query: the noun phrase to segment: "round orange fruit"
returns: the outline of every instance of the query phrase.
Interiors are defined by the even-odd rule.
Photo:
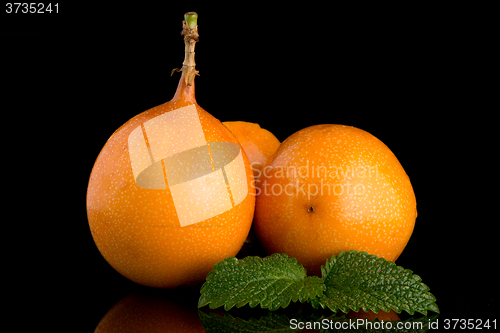
[[[417,215],[415,195],[409,178],[396,157],[386,145],[369,133],[354,127],[339,125],[316,125],[298,131],[285,140],[264,167],[258,184],[254,225],[255,232],[268,253],[285,253],[298,259],[312,275],[321,275],[320,268],[333,254],[350,250],[365,251],[394,262],[404,249],[412,233]]]
[[[242,121],[230,121],[222,123],[235,135],[248,157],[255,175],[257,178],[260,173],[260,171],[267,161],[276,151],[280,145],[280,141],[268,130],[261,128],[259,124]]]
[[[203,281],[213,265],[229,256],[235,256],[242,246],[250,229],[254,212],[255,190],[252,185],[253,173],[247,157],[234,136],[222,123],[200,107],[194,98],[194,83],[187,85],[183,72],[176,94],[171,101],[141,113],[122,125],[109,139],[98,156],[91,173],[87,194],[87,212],[91,232],[98,249],[107,261],[120,273],[131,280],[143,285],[166,288]]]

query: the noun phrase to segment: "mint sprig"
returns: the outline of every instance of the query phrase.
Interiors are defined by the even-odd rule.
[[[256,306],[273,311],[288,306],[291,301],[310,302],[314,308],[328,308],[335,312],[339,310],[347,314],[350,309],[356,311],[360,309],[366,311],[371,310],[377,314],[379,310],[388,311],[393,310],[398,313],[404,310],[412,316],[416,311],[426,315],[428,310],[439,313],[439,309],[435,303],[436,299],[429,291],[429,287],[421,282],[421,278],[410,270],[397,266],[392,262],[367,253],[352,250],[332,256],[322,268],[322,278],[306,275],[306,270],[296,259],[285,254],[276,254],[263,258],[252,256],[239,260],[234,257],[230,257],[214,265],[214,270],[209,273],[202,287],[198,307],[208,306],[213,309],[223,306],[225,310],[249,304],[252,308]]]
[[[235,306],[239,308],[247,304],[252,308],[259,305],[272,311],[277,310],[280,306],[284,308],[289,305],[290,301],[297,302],[311,301],[316,296],[323,294],[325,286],[321,278],[313,276],[307,278],[305,268],[294,258],[290,258],[285,254],[274,254],[268,257],[262,258],[255,256],[250,256],[240,260],[234,257],[230,257],[214,265],[214,270],[209,273],[200,291],[202,295],[199,300],[198,307],[209,305],[212,309],[223,306],[226,311]]]

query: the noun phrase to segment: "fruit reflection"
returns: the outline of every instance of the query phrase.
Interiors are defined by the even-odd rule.
[[[126,333],[139,332],[143,333],[158,332],[206,332],[200,322],[197,310],[196,293],[188,293],[184,290],[172,290],[171,292],[155,295],[144,292],[137,292],[129,295],[122,299],[111,308],[100,321],[94,333],[106,333],[117,332]],[[194,297],[187,297],[187,294]]]

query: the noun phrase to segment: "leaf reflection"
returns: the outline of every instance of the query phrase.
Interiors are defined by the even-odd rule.
[[[299,332],[303,330],[325,333],[330,332],[395,332],[420,333],[427,332],[430,328],[430,324],[438,318],[438,314],[431,317],[423,316],[417,318],[411,317],[403,320],[389,321],[382,321],[377,318],[373,319],[359,318],[342,313],[328,315],[315,313],[298,312],[293,316],[284,312],[268,312],[258,317],[241,318],[226,312],[222,315],[211,312],[205,308],[199,310],[200,321],[208,333],[213,332],[223,333],[228,332],[250,333],[251,332]]]

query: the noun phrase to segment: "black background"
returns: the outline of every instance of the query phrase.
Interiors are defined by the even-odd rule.
[[[498,218],[495,211],[496,193],[495,135],[488,125],[495,122],[488,99],[492,97],[491,74],[491,42],[486,36],[491,21],[466,8],[330,8],[326,10],[300,4],[290,8],[265,8],[252,4],[217,8],[194,5],[170,7],[125,6],[108,8],[61,4],[59,16],[7,15],[2,12],[2,103],[7,199],[5,222],[4,260],[8,279],[3,286],[14,296],[11,310],[33,325],[64,331],[93,331],[106,312],[124,296],[138,290],[148,290],[125,279],[106,263],[94,244],[87,222],[85,200],[88,178],[99,151],[112,133],[134,115],[172,99],[180,74],[169,75],[171,70],[182,66],[184,50],[181,34],[183,13],[195,9],[199,15],[200,42],[196,46],[196,63],[201,75],[195,79],[197,103],[221,121],[240,120],[258,123],[275,134],[280,141],[306,126],[324,123],[346,124],[364,129],[379,138],[395,153],[411,179],[417,199],[418,216],[414,232],[397,264],[415,271],[431,289],[444,318],[498,318],[495,246]]]

